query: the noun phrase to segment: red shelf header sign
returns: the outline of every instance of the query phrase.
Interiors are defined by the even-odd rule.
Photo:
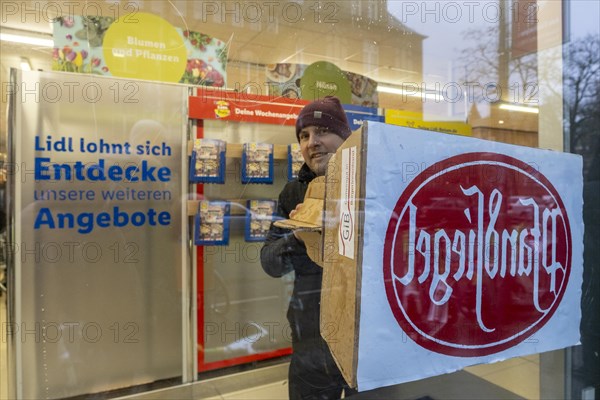
[[[207,91],[201,91],[198,95],[189,97],[189,119],[218,119],[227,121],[260,123],[282,125],[294,125],[301,110],[309,101],[297,99],[293,100],[282,97],[273,98],[273,97],[230,92],[211,93]]]

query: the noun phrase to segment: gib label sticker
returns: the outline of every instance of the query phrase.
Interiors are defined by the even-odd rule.
[[[512,157],[495,153],[466,153],[438,162],[420,173],[400,195],[389,222],[384,248],[383,269],[387,299],[397,323],[419,345],[433,352],[460,357],[476,357],[490,355],[515,346],[530,337],[549,321],[561,302],[571,274],[572,254],[571,228],[563,200],[547,178],[529,165]]]
[[[354,259],[355,236],[354,225],[356,210],[356,176],[357,148],[355,146],[342,150],[342,161],[341,170],[342,172],[340,194],[341,199],[340,206],[338,246],[340,255]]]

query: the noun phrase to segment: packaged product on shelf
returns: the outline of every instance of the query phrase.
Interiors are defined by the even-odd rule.
[[[298,174],[304,162],[304,160],[301,151],[300,145],[297,143],[293,143],[288,146],[288,180],[292,180],[298,177]]]
[[[229,241],[229,231],[230,203],[226,201],[212,201],[204,200],[199,202],[198,209],[195,218],[195,245],[228,245]]]
[[[196,183],[216,183],[223,184],[225,181],[226,143],[224,141],[216,139],[195,139],[190,165],[190,181]]]
[[[265,240],[276,209],[276,200],[248,200],[247,205],[245,231],[245,241],[252,242],[263,241]]]
[[[273,184],[274,168],[273,154],[274,148],[273,144],[267,143],[245,143],[243,147],[242,158],[242,177],[241,181],[243,184],[250,183],[262,183]]]

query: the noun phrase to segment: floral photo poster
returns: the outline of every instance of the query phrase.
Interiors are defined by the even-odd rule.
[[[130,76],[114,71],[103,47],[105,37],[113,25],[118,26],[114,18],[105,16],[68,16],[56,18],[53,23],[54,46],[52,68],[56,71],[97,74],[101,75],[125,77]],[[226,69],[228,49],[228,43],[206,34],[182,29],[177,27],[172,27],[180,37],[185,46],[187,61],[181,64],[181,76],[177,72],[178,83],[215,87],[226,87]],[[136,57],[138,51],[132,51],[134,46],[144,42],[145,33],[142,24],[130,24],[131,37],[136,37],[135,43],[132,48],[118,49],[125,56]],[[155,80],[163,80],[157,72]],[[127,71],[134,75],[136,71]],[[135,67],[136,63],[130,63]],[[142,79],[149,79],[143,76]]]

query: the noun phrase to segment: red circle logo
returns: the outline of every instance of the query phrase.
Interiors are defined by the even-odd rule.
[[[532,166],[509,156],[492,153],[468,153],[449,158],[435,164],[423,171],[410,183],[397,202],[387,229],[383,261],[385,289],[393,313],[401,328],[418,344],[431,351],[448,355],[468,357],[489,355],[510,348],[530,337],[547,323],[560,303],[566,289],[571,269],[571,235],[567,214],[560,196],[550,182]]]

